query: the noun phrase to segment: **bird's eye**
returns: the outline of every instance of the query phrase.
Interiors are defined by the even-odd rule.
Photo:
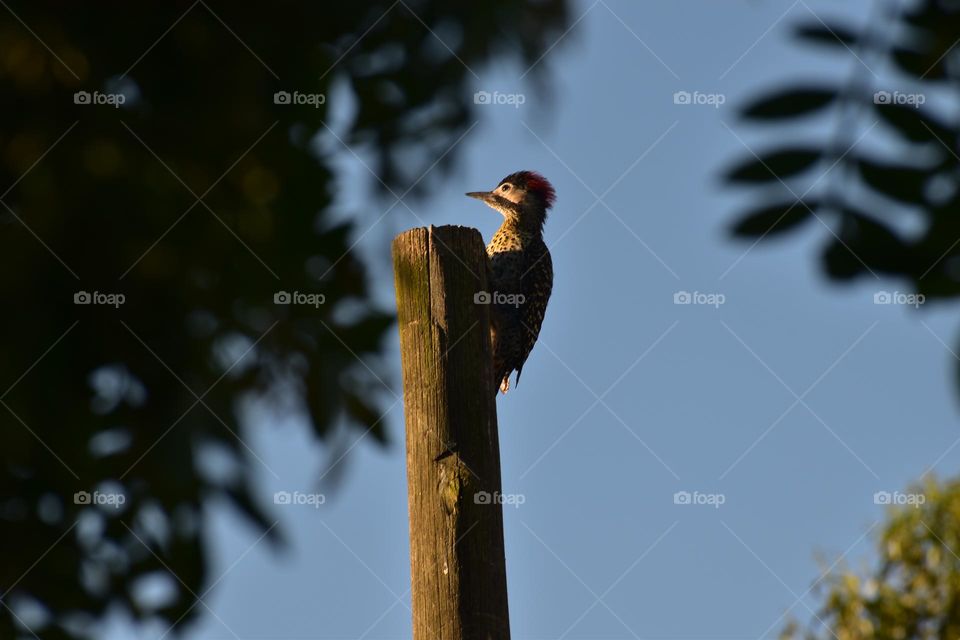
[[[508,192],[510,189],[510,185],[504,185],[501,187],[501,191],[504,192]]]

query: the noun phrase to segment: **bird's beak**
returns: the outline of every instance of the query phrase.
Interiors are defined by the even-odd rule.
[[[486,202],[489,202],[492,196],[491,192],[469,192],[464,195]]]

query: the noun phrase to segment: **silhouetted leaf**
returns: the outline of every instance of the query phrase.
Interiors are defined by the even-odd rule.
[[[881,252],[890,250],[901,251],[906,247],[898,236],[889,227],[878,220],[868,215],[850,208],[844,208],[843,213],[851,218],[852,224],[847,232],[853,236],[853,241],[859,245],[868,245],[876,248]]]
[[[864,272],[874,272],[899,273],[906,269],[911,253],[909,246],[902,240],[892,228],[876,218],[850,206],[840,208],[841,224],[836,236],[830,243],[824,253],[824,258],[828,273],[833,277],[839,279],[848,279]]]
[[[345,410],[350,417],[366,427],[366,433],[374,437],[375,440],[381,444],[386,442],[386,433],[384,420],[384,416],[372,407],[370,403],[366,401],[359,395],[347,392],[345,400]]]
[[[831,238],[823,253],[823,259],[826,270],[830,277],[840,280],[849,280],[864,271],[864,266],[848,245],[835,238]]]
[[[252,487],[249,480],[243,480],[238,488],[226,487],[225,492],[232,498],[233,503],[248,520],[265,533],[265,539],[275,547],[279,547],[285,543],[280,529],[275,526],[276,522],[264,512],[259,503],[252,499]],[[262,463],[258,462],[263,470]]]
[[[37,633],[46,640],[76,640],[76,636],[61,627],[48,627],[41,630],[37,629]],[[13,637],[12,635],[8,637]]]
[[[946,69],[944,65],[944,52],[919,52],[911,49],[900,47],[895,47],[892,52],[892,58],[899,69],[909,75],[927,80],[942,80],[946,78]]]
[[[748,213],[741,218],[733,228],[732,232],[735,236],[746,237],[767,237],[793,228],[811,217],[818,204],[793,200],[766,206]]]
[[[956,18],[951,16],[956,14],[947,3],[926,1],[922,2],[908,3],[903,10],[902,21],[907,25],[918,30],[918,33],[924,33],[924,40],[933,40],[933,32],[947,25],[951,22],[956,23]]]
[[[873,270],[891,273],[901,272],[909,259],[910,248],[893,229],[878,219],[847,206],[841,211],[848,221],[843,238],[860,259]]]
[[[927,171],[903,164],[882,162],[861,157],[858,161],[857,165],[864,180],[871,188],[888,197],[907,204],[924,204],[924,187],[930,176]]]
[[[944,144],[949,148],[953,148],[955,134],[949,127],[938,120],[922,107],[917,107],[905,104],[894,104],[887,102],[878,104],[874,102],[874,107],[883,120],[891,126],[906,139],[913,142],[935,142]]]
[[[806,148],[791,148],[767,153],[750,159],[731,170],[726,177],[729,182],[762,182],[786,178],[799,173],[813,166],[821,157],[821,153],[818,149]]]
[[[837,96],[836,90],[832,88],[820,87],[794,87],[765,96],[743,109],[743,116],[749,119],[760,120],[773,120],[808,114],[828,106]]]
[[[836,24],[828,25],[819,21],[799,25],[795,31],[796,37],[813,43],[840,46],[846,48],[856,46],[860,35],[855,30]]]

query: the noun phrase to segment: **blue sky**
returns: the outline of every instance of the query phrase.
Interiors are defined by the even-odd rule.
[[[555,287],[539,343],[525,367],[521,386],[498,400],[504,492],[523,496],[523,504],[504,508],[512,634],[517,638],[775,638],[787,614],[807,621],[818,602],[808,589],[838,556],[852,568],[866,567],[884,510],[873,502],[874,492],[902,490],[930,469],[947,476],[960,462],[954,387],[956,320],[947,306],[875,305],[876,291],[908,291],[906,283],[866,277],[849,286],[831,285],[820,271],[819,256],[831,220],[811,221],[800,232],[755,246],[728,238],[727,230],[751,194],[723,186],[719,174],[731,161],[786,140],[830,136],[832,128],[815,125],[792,130],[744,126],[733,110],[758,93],[794,79],[848,78],[857,61],[800,46],[788,35],[795,22],[846,16],[859,25],[870,12],[867,0],[717,3],[706,0],[662,3],[590,0],[574,4],[575,26],[541,62],[555,79],[551,95],[535,94],[517,65],[477,69],[476,91],[523,96],[523,104],[478,104],[475,126],[460,144],[461,164],[429,200],[395,208],[360,244],[377,266],[372,277],[381,304],[393,307],[392,276],[385,258],[394,233],[423,224],[466,224],[491,237],[500,217],[461,194],[491,187],[515,169],[538,169],[555,184],[559,200],[545,227],[555,266]],[[253,410],[243,431],[248,442],[279,476],[259,472],[264,503],[277,491],[325,492],[324,505],[270,505],[292,545],[277,555],[225,505],[210,505],[217,585],[202,598],[207,611],[188,637],[203,639],[410,638],[408,532],[397,336],[388,353],[395,375],[384,392],[390,448],[360,439],[345,460],[341,485],[317,489],[317,470],[328,455],[295,416],[276,423]],[[341,149],[345,161],[341,211],[367,210],[365,230],[391,202],[368,199],[374,180],[362,163]],[[724,304],[673,304],[677,292],[699,293]],[[673,494],[684,491],[719,504],[675,504]],[[675,104],[677,91],[696,92],[702,104]],[[133,637],[118,618],[108,636]],[[165,630],[150,628],[135,637],[156,638]],[[887,88],[878,67],[877,88]]]

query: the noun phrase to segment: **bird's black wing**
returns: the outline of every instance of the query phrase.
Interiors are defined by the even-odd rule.
[[[495,380],[498,388],[505,377],[509,376],[516,363],[520,361],[521,349],[521,316],[519,307],[510,303],[506,295],[522,293],[522,276],[525,270],[522,252],[496,235],[494,242],[500,241],[497,245],[497,251],[490,256],[490,283],[491,292],[499,295],[491,307],[492,338]]]
[[[518,385],[522,368],[539,335],[552,289],[553,279],[553,268],[550,254],[545,244],[541,243],[539,247],[525,252],[524,271],[521,280],[521,287],[524,297],[520,312],[522,327],[522,345],[516,379]]]

